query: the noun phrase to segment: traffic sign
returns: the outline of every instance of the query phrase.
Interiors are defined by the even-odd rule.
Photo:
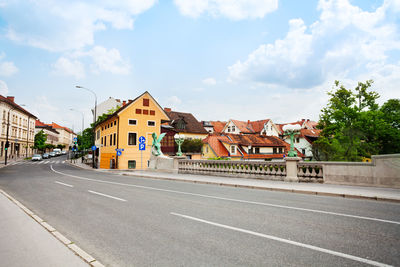
[[[98,148],[94,145],[91,147],[92,151],[94,151]]]
[[[75,142],[77,142],[78,138],[76,137],[74,137],[73,140]]]
[[[145,137],[144,136],[140,136],[139,139],[139,143],[145,143],[146,141]]]
[[[146,143],[140,143],[139,146],[139,150],[143,151],[144,150],[145,150],[146,145],[144,144]]]
[[[118,155],[116,156],[121,156],[122,152],[123,151],[118,150],[116,154]]]

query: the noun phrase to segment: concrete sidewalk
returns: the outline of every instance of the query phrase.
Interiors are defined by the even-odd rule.
[[[0,252],[1,266],[63,266],[67,267],[72,266],[102,266],[102,265],[58,232],[52,227],[12,197],[0,189],[0,212],[1,216],[0,225]]]
[[[312,183],[294,183],[278,181],[255,179],[235,178],[215,176],[184,174],[175,174],[163,172],[132,170],[103,170],[96,169],[96,171],[114,173],[129,176],[179,181],[188,182],[207,184],[215,184],[225,186],[249,188],[297,193],[310,194],[351,198],[357,198],[387,201],[400,202],[400,189],[376,187],[339,185]],[[76,162],[74,166],[86,169],[93,169],[89,166]]]

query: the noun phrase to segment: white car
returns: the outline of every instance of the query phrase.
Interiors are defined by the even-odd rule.
[[[41,161],[42,160],[42,156],[39,154],[35,154],[33,155],[31,160],[34,161]]]

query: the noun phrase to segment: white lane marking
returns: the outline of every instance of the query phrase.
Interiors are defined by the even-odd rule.
[[[55,183],[66,186],[70,187],[74,187],[75,186],[71,185],[57,181],[55,181]]]
[[[126,202],[127,200],[120,198],[116,197],[101,193],[90,190],[88,190],[88,192],[102,196],[110,198],[117,200]]]
[[[110,184],[127,186],[145,189],[166,192],[181,194],[201,197],[229,201],[250,204],[266,206],[278,208],[290,209],[294,210],[305,211],[316,213],[326,214],[345,217],[360,219],[381,222],[387,223],[396,224],[400,225],[400,222],[396,221],[386,220],[377,218],[360,216],[340,213],[318,210],[288,206],[259,202],[242,200],[229,198],[220,197],[216,196],[199,194],[173,190],[163,189],[145,186],[144,186],[106,181],[98,180],[67,174],[57,171],[51,166],[51,170],[56,173],[74,178],[102,183]]]
[[[277,241],[300,247],[306,248],[317,251],[348,259],[368,264],[375,266],[392,266],[386,264],[359,257],[323,248],[311,245],[282,238],[270,235],[268,235],[244,229],[213,222],[190,216],[172,212],[170,214],[195,221],[219,227],[244,233]]]
[[[48,164],[49,162],[50,161],[46,161],[45,164]]]

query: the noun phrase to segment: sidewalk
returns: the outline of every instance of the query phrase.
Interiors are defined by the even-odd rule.
[[[331,196],[377,200],[385,201],[400,202],[400,189],[376,187],[338,185],[330,184],[308,183],[294,183],[279,181],[252,179],[223,177],[219,176],[196,175],[190,174],[175,174],[163,172],[132,170],[103,170],[96,169],[96,171],[114,173],[129,176],[178,181],[208,184],[215,184],[225,186],[248,188],[297,193]],[[82,168],[87,169],[93,169],[89,166],[78,162],[72,165]]]
[[[1,266],[61,266],[59,267],[80,266],[102,266],[102,265],[61,234],[35,214],[24,206],[19,202],[0,189],[0,212],[1,216],[0,225],[0,252]]]

